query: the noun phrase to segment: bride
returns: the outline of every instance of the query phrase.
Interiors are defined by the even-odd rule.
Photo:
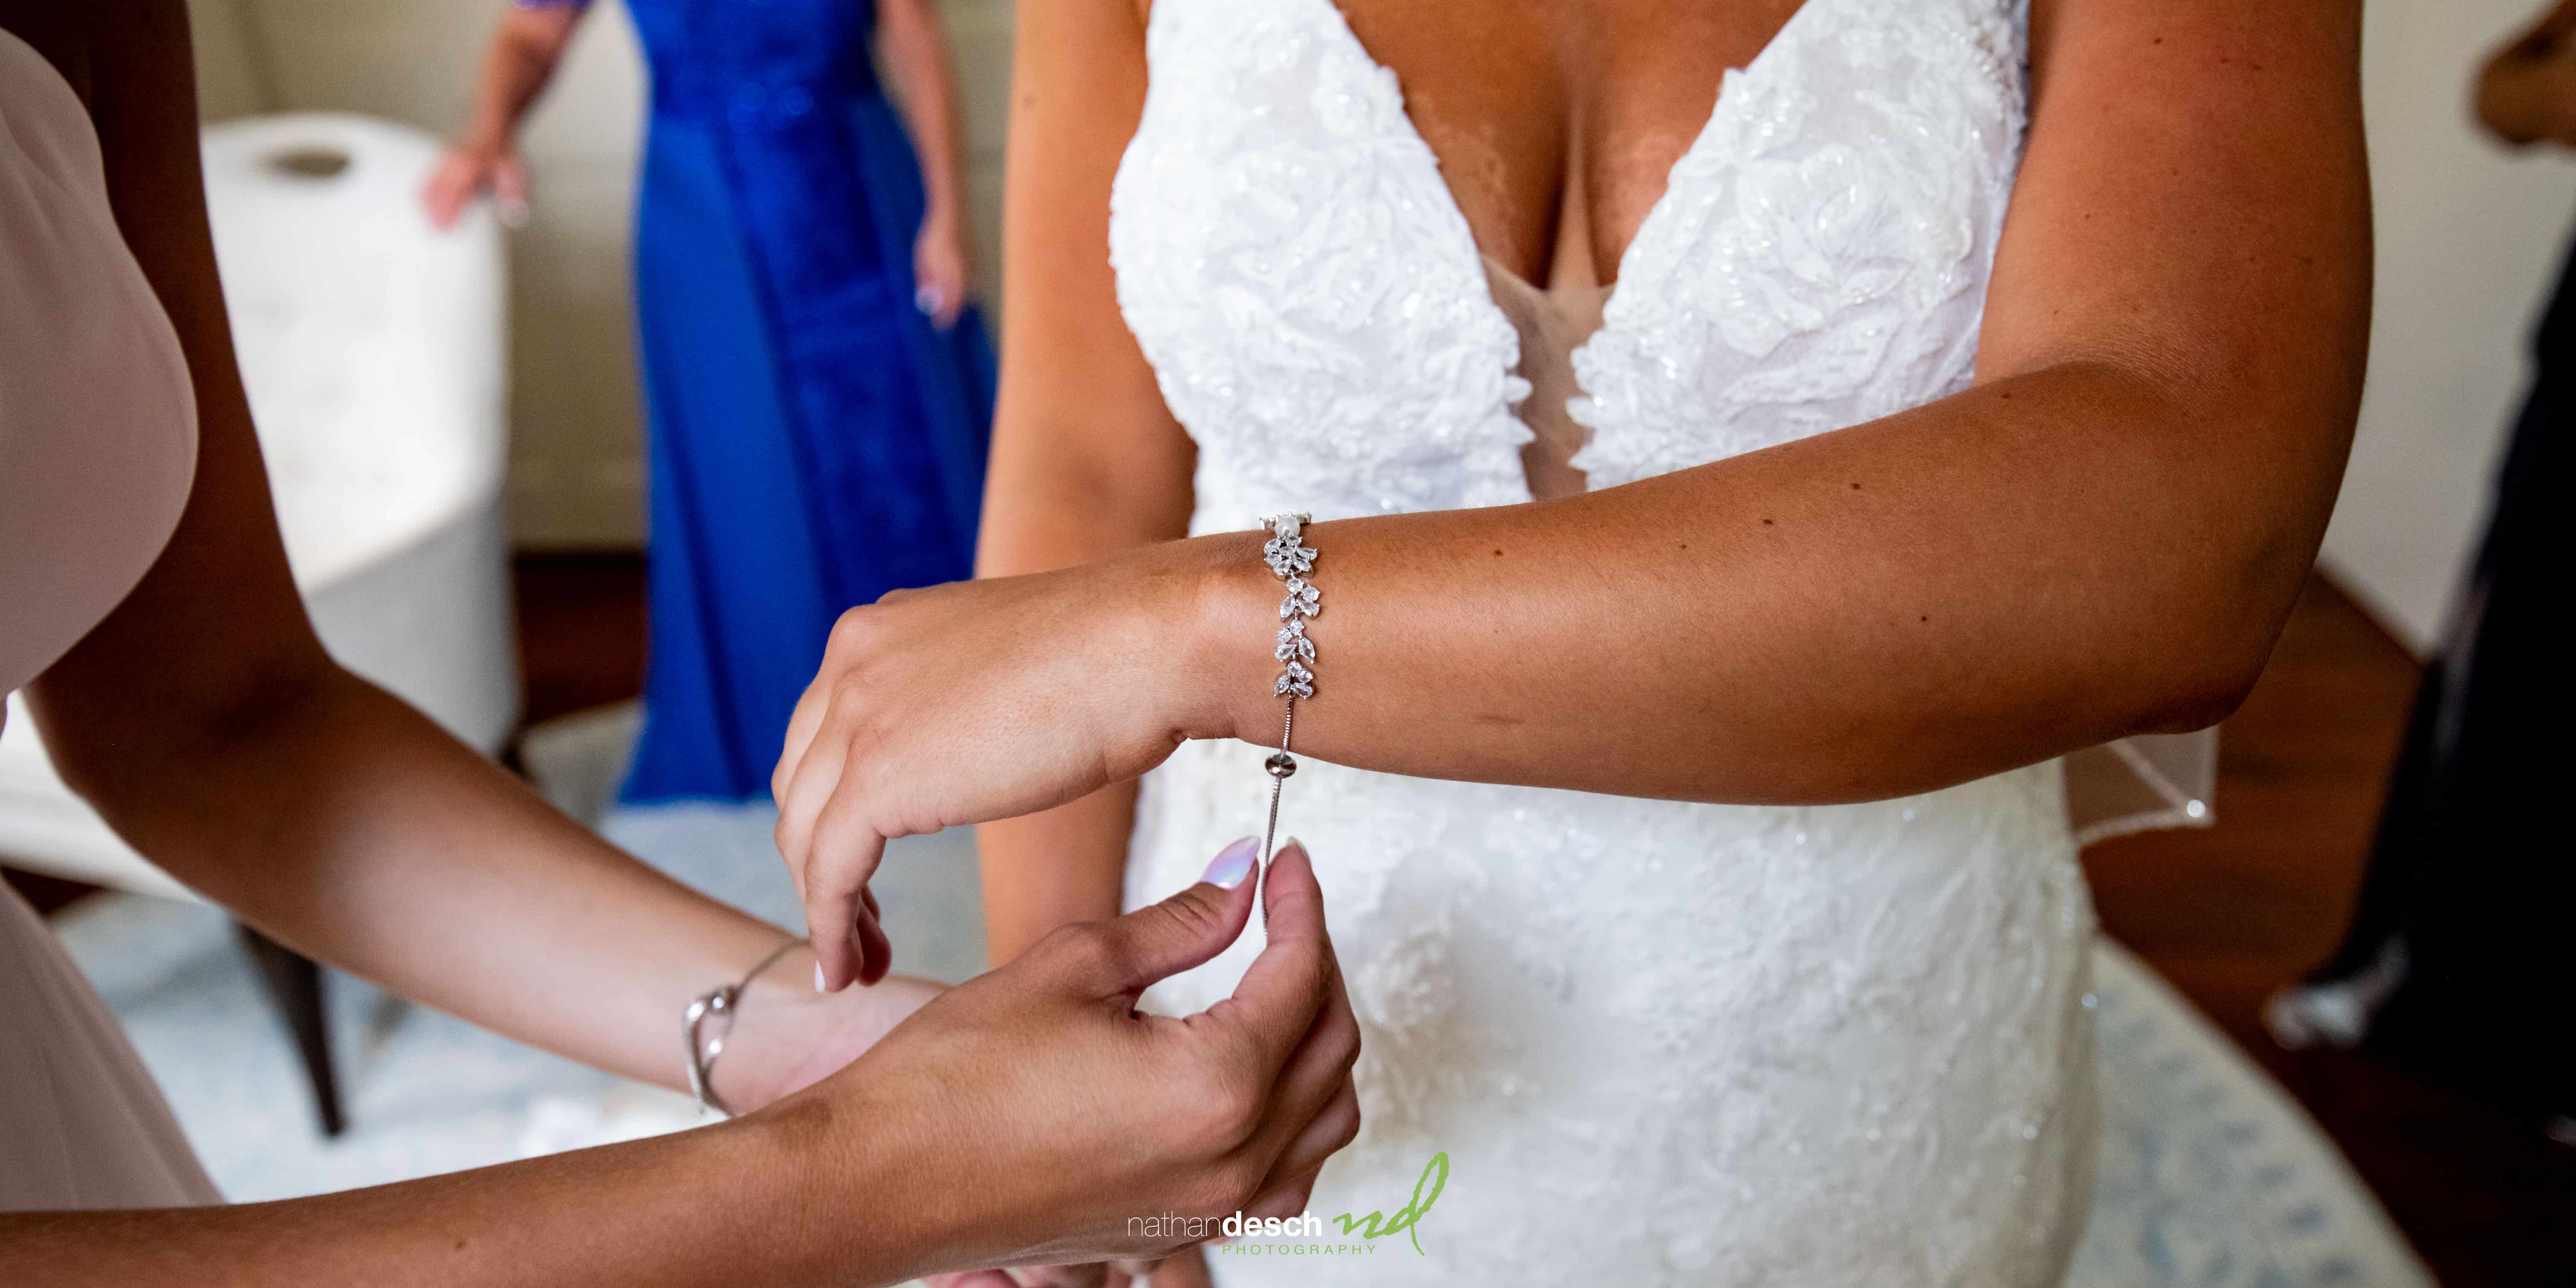
[[[1367,1128],[1314,1189],[1314,1213],[1397,1211],[1436,1152],[1452,1174],[1411,1237],[1342,1259],[1211,1253],[1222,1282],[2052,1286],[2086,1217],[2092,1042],[2084,1006],[2092,916],[2068,824],[2059,756],[2109,739],[2213,724],[2254,681],[2320,540],[2354,421],[2366,334],[2369,250],[2352,5],[1973,0],[1444,0],[1047,0],[1022,6],[1010,162],[1004,375],[980,582],[894,596],[844,617],[779,763],[780,833],[833,988],[885,969],[865,884],[886,837],[981,821],[993,947],[1005,960],[1052,927],[1178,889],[1218,843],[1260,827],[1283,711],[1272,687],[1279,584],[1263,564],[1264,516],[1312,512],[1315,696],[1297,704],[1281,822],[1316,854],[1365,1046],[1358,1082]],[[1152,1002],[1187,1012],[1224,994],[1250,947],[1164,985]]]

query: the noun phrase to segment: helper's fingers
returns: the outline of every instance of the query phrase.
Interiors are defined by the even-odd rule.
[[[1105,1288],[1109,1280],[1109,1268],[1103,1263],[1085,1263],[1076,1265],[1056,1265],[1021,1267],[1019,1272],[1025,1283],[1033,1288]]]
[[[1303,844],[1291,839],[1276,852],[1261,886],[1268,943],[1248,968],[1233,995],[1214,1006],[1201,1019],[1209,1025],[1231,1032],[1250,1047],[1264,1072],[1276,1073],[1301,1046],[1339,987],[1324,916],[1322,894]]]
[[[1291,1215],[1304,1210],[1306,1196],[1323,1164],[1356,1137],[1362,1121],[1354,1083],[1345,1078],[1338,1091],[1314,1117],[1303,1125],[1288,1145],[1257,1192],[1255,1203],[1245,1209],[1248,1215]],[[1295,1202],[1275,1212],[1263,1205],[1284,1192],[1294,1192]]]
[[[1214,1288],[1203,1252],[1197,1246],[1182,1250],[1153,1267],[1149,1282],[1152,1288]]]
[[[1362,1039],[1337,962],[1328,951],[1325,960],[1329,974],[1323,1003],[1308,1031],[1284,1064],[1272,1091],[1273,1114],[1254,1138],[1256,1144],[1273,1150],[1323,1112],[1337,1094],[1348,1090]]]
[[[1254,895],[1249,878],[1257,861],[1256,844],[1249,836],[1224,848],[1202,875],[1201,881],[1165,900],[1088,929],[1101,940],[1107,976],[1080,980],[1078,986],[1101,997],[1132,995],[1166,977],[1207,962],[1233,943],[1249,923]]]
[[[921,1280],[926,1288],[1021,1288],[1007,1273],[997,1268],[956,1273],[927,1275]]]
[[[1291,1218],[1306,1212],[1310,1206],[1312,1189],[1318,1179],[1319,1165],[1264,1193],[1244,1207],[1243,1212],[1247,1219]]]

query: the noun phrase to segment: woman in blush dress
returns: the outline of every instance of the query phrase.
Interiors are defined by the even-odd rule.
[[[651,114],[640,174],[634,292],[650,423],[650,650],[643,731],[622,796],[630,802],[761,796],[789,713],[837,612],[897,589],[965,578],[971,570],[991,408],[992,355],[972,304],[954,79],[933,0],[793,0],[762,4],[629,0],[651,71]],[[528,196],[511,140],[582,16],[588,0],[519,0],[494,39],[470,128],[442,162],[424,197],[442,223],[479,190],[493,189],[508,217]],[[876,35],[903,101],[902,119],[879,90],[868,46]]]

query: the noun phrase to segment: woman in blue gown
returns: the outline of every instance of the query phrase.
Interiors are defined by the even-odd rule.
[[[650,642],[644,730],[621,796],[629,802],[762,797],[789,717],[839,612],[892,590],[968,577],[980,505],[994,364],[980,319],[966,301],[966,257],[953,73],[931,0],[627,0],[651,71],[651,114],[639,179],[634,296],[650,425]],[[584,0],[518,0],[487,58],[474,124],[448,154],[425,194],[433,217],[443,222],[488,187],[509,220],[525,207],[525,179],[510,140],[581,17]],[[873,34],[907,107],[901,118],[879,89],[869,52]]]

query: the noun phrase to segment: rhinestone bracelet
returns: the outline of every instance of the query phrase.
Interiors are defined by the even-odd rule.
[[[1274,695],[1284,699],[1283,730],[1279,750],[1268,757],[1264,765],[1273,782],[1261,854],[1265,868],[1272,854],[1281,792],[1285,779],[1297,772],[1297,764],[1289,749],[1297,700],[1313,698],[1315,647],[1306,632],[1306,622],[1319,613],[1319,590],[1306,580],[1318,552],[1302,543],[1301,531],[1312,515],[1305,513],[1275,515],[1265,520],[1265,526],[1273,535],[1263,548],[1264,562],[1284,583],[1286,593],[1277,611],[1282,623],[1277,633],[1274,656],[1285,667],[1274,683]]]

